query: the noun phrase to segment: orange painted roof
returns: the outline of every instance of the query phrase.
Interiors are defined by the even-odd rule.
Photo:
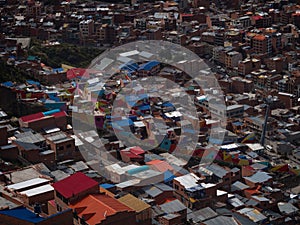
[[[175,198],[169,198],[165,199],[165,201],[161,204],[163,204],[174,201],[175,200],[177,199]]]
[[[263,35],[256,35],[256,37],[255,35],[253,39],[256,40],[262,41],[266,39],[267,38]]]
[[[258,191],[262,188],[261,187],[259,184],[256,189],[247,189],[244,191],[250,194],[250,195],[259,194],[262,192]]]
[[[160,163],[164,161],[161,160],[153,160],[146,163],[148,165],[155,165]]]
[[[118,200],[111,197],[107,195],[100,194],[98,195],[89,195],[77,203],[73,205],[71,205],[71,208],[75,210],[80,218],[84,218],[86,222],[90,225],[95,225],[106,219],[106,217],[115,215],[119,212],[132,212],[133,210],[120,202]]]
[[[152,169],[156,170],[160,172],[164,172],[168,170],[171,171],[175,170],[174,169],[169,163],[164,161],[158,160],[153,160],[151,161],[146,163],[146,164],[151,166],[152,168]]]

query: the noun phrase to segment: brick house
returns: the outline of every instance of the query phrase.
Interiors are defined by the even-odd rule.
[[[90,194],[98,194],[99,192],[99,187],[98,183],[84,174],[80,172],[78,172],[64,179],[57,182],[52,185],[54,188],[55,192],[54,196],[56,209],[57,211],[61,211],[66,209],[69,208],[69,204],[74,204],[79,201],[86,196]],[[55,209],[51,208],[53,209],[48,209],[52,211]]]
[[[93,195],[89,195],[82,199],[78,202],[69,206],[73,209],[74,217],[74,224],[77,225],[86,224],[91,225],[95,225],[99,224],[104,225],[111,225],[109,224],[118,225],[122,225],[125,223],[132,225],[135,225],[136,223],[135,211],[127,206],[123,204],[116,199],[107,195],[103,194],[95,194]]]
[[[252,176],[243,177],[246,184],[252,188],[257,187],[259,185],[266,184],[270,184],[272,182],[273,178],[268,173],[259,171],[259,172],[254,173]]]
[[[120,202],[132,209],[136,212],[136,221],[140,224],[146,225],[151,224],[152,217],[152,213],[151,206],[143,201],[137,198],[130,194],[128,194],[118,199]]]
[[[190,173],[185,175],[178,177],[173,180],[174,196],[179,200],[186,206],[190,208],[203,208],[209,206],[213,203],[212,199],[216,199],[217,195],[217,188],[216,184],[209,183],[205,183],[201,182],[204,178],[203,179],[198,177],[198,176],[193,173]]]
[[[120,151],[121,157],[124,162],[142,162],[144,161],[144,157],[145,151],[139,147],[138,146],[134,146],[134,147],[127,148]]]
[[[159,72],[160,67],[160,63],[156,61],[151,61],[141,65],[138,70],[138,74],[140,77],[144,77],[150,75],[157,74],[155,73]]]
[[[47,144],[49,145],[51,150],[55,152],[55,160],[57,161],[61,161],[74,158],[76,149],[75,148],[75,139],[71,137],[70,137],[63,132],[58,132],[51,134],[43,136],[47,139],[46,140]]]
[[[4,145],[6,146],[1,146],[0,149],[0,157],[5,160],[11,161],[15,161],[18,157],[19,153],[19,151],[16,145]]]
[[[185,224],[185,223],[187,219],[187,209],[184,204],[182,204],[178,199],[171,201],[163,204],[158,207],[165,213],[159,217],[159,220],[160,224],[168,225],[171,224],[181,225]]]
[[[29,179],[22,182],[20,182],[6,186],[5,189],[10,192],[13,196],[17,196],[23,203],[25,205],[29,207],[33,207],[37,203],[41,205],[41,208],[43,212],[47,212],[47,203],[48,201],[53,199],[54,197],[54,190],[52,186],[50,184],[50,180],[43,178],[32,178],[34,179]]]
[[[181,221],[181,217],[180,214],[170,213],[172,214],[169,214],[159,217],[159,224],[164,225],[177,225],[184,224],[182,220]]]
[[[27,132],[16,135],[17,139],[13,141],[13,144],[17,146],[19,150],[19,153],[23,158],[32,163],[39,163],[41,162],[46,164],[47,166],[52,167],[55,163],[55,155],[54,151],[48,149],[47,147],[45,138],[40,134],[38,133],[28,132]]]
[[[67,116],[66,112],[57,110],[46,112],[41,112],[21,117],[19,120],[20,127],[23,127],[30,128],[36,131],[40,131],[44,129],[45,128],[47,128],[55,126],[61,129],[62,130],[66,130],[67,124]]]
[[[144,188],[143,189],[148,199],[149,198],[155,200],[156,203],[158,204],[162,204],[166,199],[170,199],[173,198],[173,188],[167,185],[162,183],[158,183],[158,184],[151,185]]]

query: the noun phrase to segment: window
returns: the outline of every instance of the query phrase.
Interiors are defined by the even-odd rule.
[[[61,207],[56,203],[57,210],[58,212],[62,211],[62,207]]]
[[[64,146],[58,146],[57,145],[56,150],[64,150]]]
[[[71,148],[71,146],[73,145],[69,144],[65,147],[67,148]]]

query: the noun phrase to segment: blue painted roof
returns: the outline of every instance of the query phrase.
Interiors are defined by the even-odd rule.
[[[25,221],[33,223],[38,223],[45,220],[45,218],[39,217],[36,216],[33,212],[29,210],[24,207],[19,207],[21,208],[17,208],[5,210],[1,210],[0,213],[0,214],[9,216],[15,218]]]
[[[133,106],[139,101],[144,99],[149,98],[148,94],[139,94],[135,95],[129,95],[125,97],[125,99],[128,105]]]
[[[150,110],[150,105],[142,105],[137,107],[139,108],[137,109],[142,110]]]
[[[47,94],[51,100],[56,101],[54,102],[59,102],[60,100],[58,96],[57,98],[57,93],[47,93]]]
[[[8,87],[12,87],[14,85],[13,82],[9,81],[2,83],[1,85]]]
[[[103,183],[105,184],[100,184],[100,188],[101,187],[105,189],[107,189],[115,187],[115,185],[113,184]]]
[[[174,107],[172,103],[168,102],[164,102],[163,104],[162,102],[162,106],[165,107]]]
[[[39,86],[41,84],[39,82],[31,80],[26,80],[27,83],[31,85],[35,85]]]
[[[109,120],[116,118],[117,118],[117,117],[109,115],[106,115],[106,119]]]
[[[27,61],[32,61],[37,60],[40,58],[37,56],[33,56],[31,55],[27,57]]]
[[[63,72],[64,71],[63,68],[53,68],[53,71],[54,73],[59,72]]]
[[[239,121],[231,123],[236,126],[240,126],[244,124],[243,123]]]
[[[129,119],[133,120],[131,121],[136,121],[137,120],[137,116],[133,115],[129,115]]]
[[[130,175],[131,175],[141,172],[151,169],[148,167],[150,166],[144,165],[142,166],[141,166],[137,168],[131,169],[126,172]]]
[[[138,71],[143,70],[150,71],[151,69],[161,63],[157,61],[151,61],[149,62],[148,62],[144,64],[140,65],[139,69],[138,70]]]
[[[51,110],[58,109],[59,110],[66,105],[66,102],[49,102],[49,100],[45,100],[44,103],[45,108],[49,110]]]
[[[233,142],[231,141],[225,141],[222,139],[214,138],[210,137],[209,140],[210,143],[215,144],[228,144]]]
[[[44,116],[47,116],[60,112],[60,109],[56,109],[52,110],[44,112],[43,113]]]
[[[187,133],[194,134],[195,132],[195,130],[186,128],[183,128],[183,131]]]
[[[174,176],[173,173],[168,170],[165,172],[164,173],[164,182],[166,183],[171,181],[175,178],[176,178],[175,174]]]
[[[124,127],[133,125],[133,121],[130,119],[125,119],[121,120],[113,121],[113,127],[116,123],[117,126]]]
[[[132,72],[136,71],[139,67],[137,63],[132,62],[128,62],[128,63],[123,64],[118,68],[121,70],[126,70],[130,72]]]

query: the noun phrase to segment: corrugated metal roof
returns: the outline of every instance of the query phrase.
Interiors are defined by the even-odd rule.
[[[202,222],[206,225],[239,225],[237,221],[236,221],[234,217],[230,216],[220,216],[216,217],[212,219],[208,220],[204,222]]]
[[[280,201],[277,205],[280,212],[286,215],[292,214],[295,213],[299,211],[299,209],[290,203],[281,202]]]
[[[176,200],[166,203],[163,204],[159,206],[161,209],[162,210],[166,213],[174,213],[179,212],[183,210],[187,210],[187,209],[180,201],[176,199]]]
[[[265,216],[256,209],[252,208],[246,208],[248,207],[244,208],[238,211],[237,212],[248,217],[248,218],[254,222],[259,222],[264,220],[268,218]]]
[[[210,164],[212,165],[209,165],[205,168],[211,171],[211,173],[212,171],[214,175],[220,178],[222,178],[229,172],[227,171],[222,167],[215,164]]]
[[[202,209],[201,209],[187,215],[187,220],[192,219],[194,223],[198,223],[215,217],[219,215],[213,210],[209,207],[207,207]]]
[[[132,209],[115,199],[107,195],[102,194],[100,195],[89,195],[77,203],[71,206],[77,213],[80,218],[87,216],[85,221],[89,224],[99,224],[106,219],[106,217],[115,215],[118,212],[128,212],[133,211]],[[123,222],[126,223],[126,221]]]
[[[29,197],[31,197],[37,195],[43,194],[49,192],[54,191],[54,189],[50,184],[46,184],[48,185],[44,185],[36,188],[31,189],[21,192],[20,193],[20,194],[25,195]]]
[[[33,186],[40,185],[44,184],[49,183],[49,180],[42,178],[36,178],[28,180],[22,182],[6,186],[9,189],[16,191],[26,188],[29,188]]]
[[[118,199],[119,201],[129,207],[137,212],[140,212],[147,209],[151,208],[151,206],[139,199],[130,194],[128,194]]]
[[[249,186],[239,181],[236,181],[236,182],[232,184],[231,189],[232,193],[234,191],[240,190],[244,190],[248,188],[249,188]]]
[[[156,197],[164,192],[158,188],[154,186],[151,186],[149,187],[144,188],[145,194],[146,192],[149,196],[153,197]]]
[[[269,173],[264,172],[260,172],[260,171],[256,173],[249,177],[244,177],[244,179],[248,180],[254,183],[263,183],[267,181],[272,178],[272,177],[267,174]]]
[[[98,187],[98,183],[92,179],[80,172],[78,172],[64,179],[53,184],[54,189],[57,191],[66,198],[69,198],[73,196],[71,195],[76,195],[92,187],[97,185]]]

